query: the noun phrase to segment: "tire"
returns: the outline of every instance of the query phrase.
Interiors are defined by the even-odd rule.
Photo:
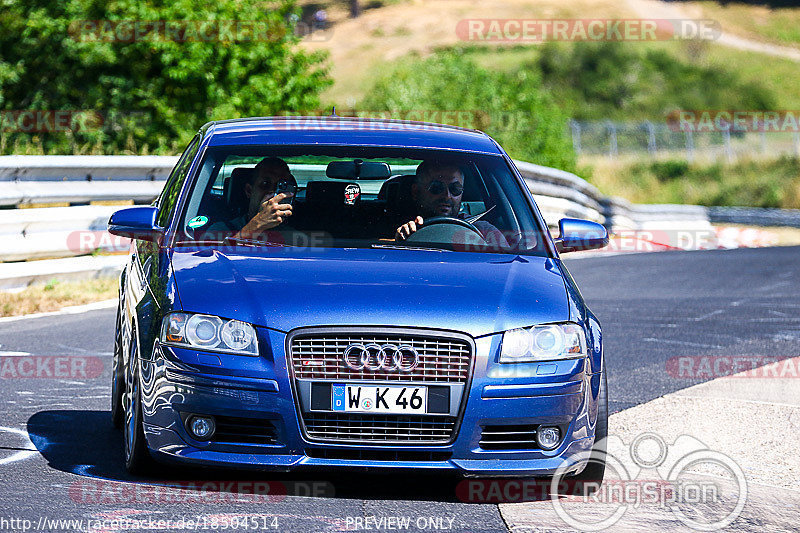
[[[595,442],[590,455],[589,463],[580,474],[568,478],[574,486],[575,494],[592,494],[597,491],[603,480],[606,466],[606,441],[608,434],[608,405],[607,382],[607,373],[605,370],[602,375],[598,397],[598,412],[595,433]],[[586,484],[587,491],[583,491]]]
[[[122,353],[121,322],[121,302],[117,309],[115,336],[112,364],[111,420],[113,427],[122,430],[125,418],[123,404],[123,395],[125,391],[124,364]]]
[[[129,362],[130,386],[126,388],[124,396],[125,417],[124,426],[124,454],[126,470],[131,474],[138,475],[146,475],[153,472],[154,462],[147,448],[143,427],[143,420],[139,379],[136,370],[136,361],[135,352],[132,348]]]

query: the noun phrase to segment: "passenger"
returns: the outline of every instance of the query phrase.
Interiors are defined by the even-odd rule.
[[[459,214],[464,188],[464,176],[458,165],[442,161],[426,160],[418,166],[415,179],[412,184],[411,191],[412,198],[419,214],[416,218],[407,222],[396,229],[395,240],[404,240],[417,231],[427,218],[444,216],[458,218],[462,218]],[[483,221],[477,221],[473,224],[479,231],[487,243],[505,248],[509,248],[508,242],[500,231],[491,223]]]
[[[259,239],[263,240],[263,234],[268,230],[275,228],[285,222],[292,214],[292,205],[283,201],[292,198],[297,188],[297,183],[286,162],[278,157],[268,157],[259,162],[254,168],[253,174],[249,182],[244,185],[244,193],[248,200],[248,208],[247,213],[226,223],[227,229],[238,230],[234,238],[254,240]],[[277,193],[279,189],[289,191]],[[222,229],[213,227],[210,229]]]

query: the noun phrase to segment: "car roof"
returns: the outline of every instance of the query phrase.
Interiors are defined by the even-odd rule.
[[[247,118],[210,122],[204,126],[210,146],[291,144],[296,145],[341,145],[422,148],[476,152],[490,154],[502,154],[501,149],[489,136],[480,131],[439,124],[422,122],[351,117],[321,117],[317,116],[299,117],[269,117]]]

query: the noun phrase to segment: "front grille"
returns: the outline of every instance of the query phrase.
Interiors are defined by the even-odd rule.
[[[455,338],[421,334],[340,334],[316,333],[312,335],[298,335],[292,339],[290,349],[292,364],[296,379],[317,379],[357,381],[361,380],[380,381],[410,381],[422,383],[464,383],[468,380],[471,363],[471,345],[465,340]],[[347,366],[342,358],[347,346],[354,343],[361,344],[396,345],[410,345],[419,355],[418,365],[412,371],[386,370],[372,371],[366,370],[356,371]]]
[[[491,450],[540,449],[536,436],[538,425],[495,425],[491,426],[484,426],[479,444],[482,449]]]
[[[210,441],[215,443],[238,444],[277,444],[278,440],[277,435],[277,429],[272,421],[263,419],[220,416],[215,417],[216,430]]]
[[[306,455],[313,458],[351,460],[388,461],[408,461],[429,462],[448,461],[452,456],[452,452],[446,452],[409,451],[397,450],[367,450],[357,449],[349,450],[327,449],[307,449]]]
[[[318,413],[304,413],[305,428],[310,438],[329,441],[347,441],[370,442],[380,444],[392,443],[413,444],[446,443],[452,438],[456,423],[455,417],[448,416],[398,415],[373,415]]]

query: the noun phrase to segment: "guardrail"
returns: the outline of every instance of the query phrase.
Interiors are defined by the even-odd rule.
[[[173,156],[34,156],[12,155],[0,157],[0,207],[19,206],[44,203],[88,203],[94,201],[132,200],[138,203],[150,202],[160,191],[166,178],[178,159]]]
[[[113,248],[118,248],[118,239],[107,233],[106,228],[109,216],[122,206],[90,205],[88,206],[0,210],[0,262],[47,258],[54,258],[84,255],[97,250],[108,251]]]
[[[177,158],[172,156],[0,156],[0,206],[8,207],[59,202],[84,204],[101,200],[149,203],[158,195]],[[549,225],[554,228],[560,218],[567,217],[584,218],[602,223],[613,232],[628,230],[708,230],[714,221],[748,225],[776,225],[800,227],[800,210],[786,210],[739,208],[708,208],[700,206],[661,204],[654,205],[632,204],[620,198],[606,197],[593,185],[572,173],[516,160],[517,166]],[[106,220],[119,205],[81,205],[68,207],[47,207],[32,209],[0,209],[0,262],[85,255],[95,250],[106,251],[123,249],[125,244],[105,233]]]
[[[543,215],[550,226],[555,226],[560,218],[567,217],[583,218],[602,223],[611,231],[652,229],[656,224],[659,229],[669,229],[673,226],[682,229],[693,229],[710,227],[707,209],[701,206],[672,204],[633,204],[621,198],[605,196],[595,187],[581,178],[569,172],[515,160],[516,165],[534,196]]]
[[[771,226],[800,227],[800,210],[793,209],[760,208],[738,207],[708,207],[709,220],[714,223],[722,223],[737,224],[755,226]]]

